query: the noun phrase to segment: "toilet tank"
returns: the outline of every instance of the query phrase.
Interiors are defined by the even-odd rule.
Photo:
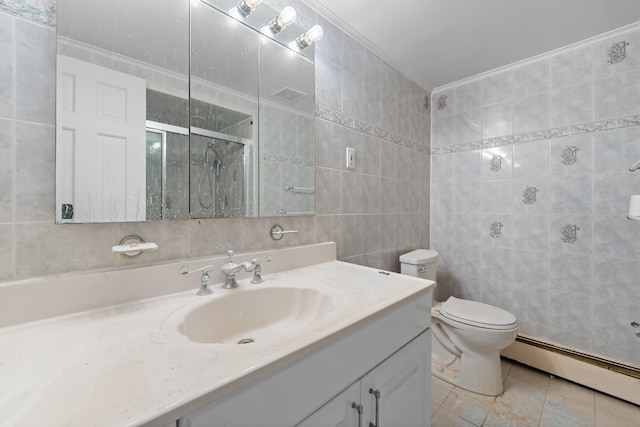
[[[434,250],[419,249],[400,256],[401,269],[401,273],[416,277],[432,280],[436,281],[436,276],[438,261],[438,252]]]

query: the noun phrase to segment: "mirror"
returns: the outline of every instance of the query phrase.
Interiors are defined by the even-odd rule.
[[[188,214],[188,109],[189,1],[157,0],[129,1],[63,0],[57,3],[57,43],[56,220],[63,223],[137,221],[149,219],[188,219]]]
[[[63,223],[178,220],[201,218],[313,214],[313,152],[314,68],[312,62],[208,4],[200,1],[176,0],[134,1],[58,0],[58,41],[56,155],[56,222]],[[274,15],[263,3],[252,19]]]
[[[309,215],[314,213],[314,87],[315,83],[314,66],[312,62],[277,43],[265,38],[260,46],[260,142],[260,216],[295,215]]]
[[[256,158],[258,134],[257,128],[259,89],[259,40],[254,31],[206,4],[201,3],[197,6],[192,6],[191,37],[191,174],[191,216],[198,218],[257,216],[257,191],[254,187],[259,166]]]

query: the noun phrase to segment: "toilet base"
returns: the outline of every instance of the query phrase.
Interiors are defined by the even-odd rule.
[[[503,391],[502,375],[500,357],[500,351],[478,354],[468,354],[462,353],[460,357],[448,352],[434,336],[432,339],[432,374],[437,377],[451,384],[475,393],[491,396],[501,395]]]

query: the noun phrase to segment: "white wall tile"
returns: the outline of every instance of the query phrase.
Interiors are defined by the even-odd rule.
[[[559,138],[555,138],[550,141],[550,172],[552,176],[563,176],[570,175],[589,174],[593,173],[593,166],[594,150],[593,146],[594,134],[580,134]]]
[[[0,117],[13,117],[14,111],[14,98],[13,94],[14,90],[14,23],[15,19],[9,15],[0,13]]]
[[[541,140],[525,144],[518,144],[513,146],[513,178],[536,177],[546,177],[549,173],[549,141],[545,140]]]
[[[461,112],[482,107],[482,82],[479,80],[461,85],[455,88],[455,112]]]
[[[0,119],[0,222],[10,222],[13,218],[13,197],[14,179],[13,175],[14,169],[14,124],[11,120]]]
[[[587,46],[581,48],[575,49],[553,56],[550,60],[550,91],[556,93],[564,91],[568,88],[574,86],[593,82],[593,46]]]
[[[541,60],[516,68],[514,71],[514,98],[520,98],[527,97],[532,95],[549,92],[549,60]]]
[[[459,144],[482,139],[482,109],[469,109],[460,113],[456,113],[454,118],[455,134],[455,142]]]
[[[482,92],[483,106],[487,106],[512,100],[514,91],[514,70],[508,70],[482,79]]]
[[[56,34],[54,29],[42,27],[24,20],[15,20],[16,36],[16,56],[15,71],[16,75],[15,118],[29,121],[52,124],[55,122],[55,74],[54,70],[56,62]]]
[[[513,133],[524,133],[536,130],[548,129],[550,124],[549,103],[549,97],[548,93],[542,93],[514,101],[513,110]]]
[[[457,152],[453,154],[454,176],[454,180],[457,182],[474,181],[480,181],[482,178],[482,150],[473,150],[467,151]],[[434,173],[434,178],[439,179],[438,177],[441,173]]]
[[[593,83],[589,82],[584,84],[570,87],[559,91],[552,92],[550,98],[550,127],[559,127],[586,122],[593,120]]]
[[[512,125],[513,105],[511,101],[487,106],[482,109],[482,138],[489,138],[511,134],[512,132]]]
[[[629,72],[599,79],[594,82],[595,104],[594,118],[598,120],[607,118],[637,114],[640,109],[640,70],[629,71]]]
[[[595,135],[594,146],[594,173],[616,173],[627,172],[630,166],[640,158],[640,127],[618,129],[610,131],[600,132]]]
[[[593,198],[593,177],[590,175],[575,175],[577,176],[556,177],[552,178],[550,184],[551,199],[550,204],[551,212],[558,214],[588,214],[592,212]]]
[[[484,180],[502,180],[512,178],[513,166],[513,145],[486,149],[482,149],[482,176]]]

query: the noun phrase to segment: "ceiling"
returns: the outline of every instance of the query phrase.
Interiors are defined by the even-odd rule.
[[[428,90],[573,44],[638,22],[640,15],[640,0],[369,0],[304,0],[310,5],[411,79]]]

